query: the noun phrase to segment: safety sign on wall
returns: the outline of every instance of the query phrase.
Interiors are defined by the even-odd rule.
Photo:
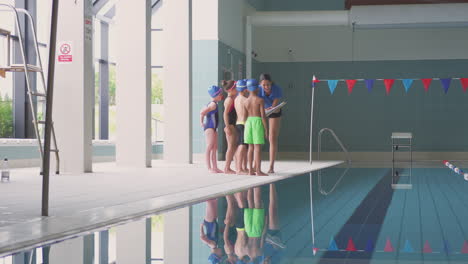
[[[65,41],[59,43],[57,51],[58,55],[58,63],[61,64],[69,64],[73,62],[73,46],[71,41]]]

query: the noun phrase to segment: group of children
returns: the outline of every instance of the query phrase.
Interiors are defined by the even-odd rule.
[[[258,96],[260,87],[256,79],[245,79],[236,81],[231,80],[222,82],[222,88],[216,86],[212,86],[207,90],[212,99],[202,110],[200,114],[200,121],[205,133],[207,147],[206,148],[206,162],[209,172],[214,173],[222,173],[223,171],[218,168],[216,155],[217,151],[217,129],[219,124],[218,113],[218,103],[224,99],[223,89],[228,95],[224,103],[224,111],[223,118],[226,125],[224,129],[228,145],[226,156],[226,162],[224,173],[231,174],[247,174],[261,176],[268,176],[261,169],[261,148],[268,136],[268,130],[264,105],[264,100]],[[236,163],[236,171],[231,169],[231,164],[234,159]]]

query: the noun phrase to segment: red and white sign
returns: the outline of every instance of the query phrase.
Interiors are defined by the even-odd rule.
[[[68,64],[73,62],[73,47],[72,42],[68,41],[66,42],[60,42],[58,46],[58,63],[63,64]]]

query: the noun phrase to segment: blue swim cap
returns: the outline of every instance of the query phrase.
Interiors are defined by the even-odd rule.
[[[213,86],[215,85],[211,86],[208,90],[209,95],[213,98],[214,98],[219,95],[222,91],[218,86]]]
[[[244,79],[240,80],[237,81],[236,90],[240,92],[244,91],[247,87],[246,80]]]
[[[247,82],[247,89],[250,91],[254,91],[258,89],[258,85],[259,85],[257,80],[255,79],[248,79]]]

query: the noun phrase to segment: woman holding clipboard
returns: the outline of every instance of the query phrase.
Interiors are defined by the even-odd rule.
[[[264,106],[266,111],[278,105],[279,101],[282,97],[282,89],[273,82],[270,75],[266,73],[262,73],[259,78],[260,84],[261,89],[260,90],[259,96],[264,99]],[[270,167],[268,173],[274,173],[274,165],[276,157],[278,141],[277,143],[280,128],[280,124],[282,112],[281,107],[280,109],[268,115],[269,137],[269,141],[270,147],[269,151]]]

